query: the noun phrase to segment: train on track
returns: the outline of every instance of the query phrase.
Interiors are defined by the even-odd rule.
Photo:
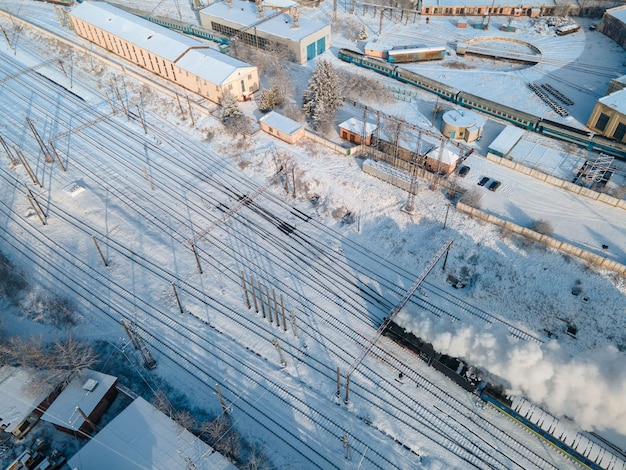
[[[377,58],[369,57],[359,52],[343,48],[338,51],[339,59],[376,72],[434,94],[453,103],[506,121],[521,128],[553,138],[576,144],[589,150],[605,153],[626,161],[626,144],[601,136],[591,134],[587,131],[536,116],[455,88],[446,84]]]
[[[416,354],[429,365],[442,373],[466,390],[474,393],[487,404],[511,418],[534,434],[548,443],[584,468],[592,470],[626,470],[626,456],[621,451],[592,433],[582,433],[571,429],[558,419],[524,399],[519,397],[511,399],[504,394],[501,385],[493,384],[482,379],[477,369],[461,360],[438,352],[429,344],[394,322],[390,322],[384,334]]]

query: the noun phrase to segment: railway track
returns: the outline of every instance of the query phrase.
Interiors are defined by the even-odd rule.
[[[315,264],[319,266],[323,266],[324,265],[323,261],[321,257],[324,256],[328,257],[329,255],[323,251],[321,251],[316,259],[312,261],[308,259],[307,263],[311,264],[311,263]],[[162,224],[162,228],[159,230],[182,230],[177,227],[173,227],[167,224]],[[250,220],[248,218],[239,220],[239,224],[247,224],[250,231],[252,224]],[[266,232],[261,234],[265,239],[270,240],[275,237],[275,234],[271,235]],[[238,253],[242,260],[246,260],[249,258],[245,258],[242,253]],[[318,271],[319,276],[320,275],[329,273],[327,271]],[[136,192],[132,194],[133,198],[137,199],[140,195],[139,196]],[[144,217],[152,216],[154,219],[155,215],[153,214],[144,214]],[[231,276],[231,280],[235,283],[234,279],[238,276]],[[228,236],[234,237],[233,233],[229,231]],[[467,454],[471,457],[473,454],[472,450]],[[381,310],[385,310],[382,307],[387,307],[387,305],[382,305],[381,309]],[[478,450],[474,450],[474,452],[485,452]],[[325,288],[327,295],[328,293],[328,288]],[[206,256],[205,261],[208,257],[208,254],[205,253]],[[134,210],[135,210],[139,207],[137,204]],[[132,262],[138,262],[135,258]],[[337,328],[343,328],[340,324]],[[342,283],[345,282],[345,278],[344,280],[340,280]],[[265,217],[265,221],[267,222],[267,217]],[[259,269],[263,268],[259,265]],[[472,458],[476,458],[475,454]],[[241,238],[236,240],[241,241]],[[266,212],[266,216],[268,216],[267,211]],[[310,220],[305,221],[308,223]],[[272,260],[273,263],[276,260]],[[120,195],[120,200],[122,200],[121,197]],[[271,219],[271,214],[269,216]],[[384,296],[382,299],[384,300]],[[337,278],[334,279],[337,280]],[[389,303],[389,301],[386,302]],[[87,168],[82,168],[85,169]],[[145,200],[145,195],[144,198]],[[258,231],[258,226],[257,229]],[[253,232],[248,232],[251,233]],[[230,271],[233,272],[235,271]],[[331,376],[332,378],[332,373]],[[450,432],[452,431],[447,431]]]

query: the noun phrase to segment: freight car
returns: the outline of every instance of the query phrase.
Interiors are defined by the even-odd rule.
[[[520,111],[490,100],[482,98],[465,91],[460,90],[397,65],[389,63],[379,59],[368,57],[358,52],[347,49],[340,49],[337,56],[342,60],[371,70],[402,82],[432,93],[455,104],[476,110],[494,117],[502,119],[526,130],[539,133],[549,137],[573,143],[592,151],[597,151],[609,154],[626,161],[626,144],[601,136],[593,135],[583,130],[542,118],[533,114]]]
[[[405,47],[395,47],[388,51],[387,52],[387,61],[390,63],[417,62],[421,61],[440,60],[445,57],[445,47],[416,47],[409,46]]]
[[[581,29],[580,25],[579,25],[575,23],[570,23],[570,24],[558,26],[556,29],[556,34],[561,36],[575,33]]]
[[[558,420],[539,408],[523,399],[516,399],[517,405],[505,395],[501,386],[482,380],[475,368],[456,358],[438,353],[431,344],[412,334],[394,322],[390,322],[385,330],[384,334],[416,354],[429,365],[437,369],[463,388],[475,394],[488,404],[511,418],[585,468],[593,470],[626,470],[626,457],[617,450],[610,449],[576,431],[568,431]],[[521,400],[525,402],[520,407]]]

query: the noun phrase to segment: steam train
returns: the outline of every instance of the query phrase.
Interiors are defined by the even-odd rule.
[[[439,353],[429,344],[403,328],[394,322],[390,322],[384,334],[416,354],[429,365],[442,373],[466,390],[474,393],[489,405],[511,418],[548,443],[584,468],[594,470],[626,470],[626,455],[620,450],[593,433],[582,433],[571,429],[561,421],[530,402],[520,397],[510,398],[503,393],[501,386],[487,382],[481,379],[475,368],[454,357]]]
[[[589,150],[596,151],[611,155],[626,162],[626,144],[601,136],[593,135],[583,130],[527,113],[455,88],[433,79],[426,77],[397,65],[379,59],[366,56],[362,53],[343,48],[338,51],[338,57],[342,60],[373,71],[432,93],[455,104],[498,118],[505,120],[518,127],[553,138],[576,144]]]

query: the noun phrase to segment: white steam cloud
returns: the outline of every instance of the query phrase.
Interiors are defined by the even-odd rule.
[[[626,436],[626,355],[611,347],[589,351],[577,356],[568,356],[554,340],[541,345],[512,338],[503,326],[461,324],[438,319],[434,320],[425,313],[418,314],[401,311],[395,321],[420,338],[431,343],[438,352],[463,359],[472,365],[485,369],[491,374],[500,378],[501,382],[511,394],[524,396],[557,417],[568,416],[585,430],[597,430],[612,429]]]

